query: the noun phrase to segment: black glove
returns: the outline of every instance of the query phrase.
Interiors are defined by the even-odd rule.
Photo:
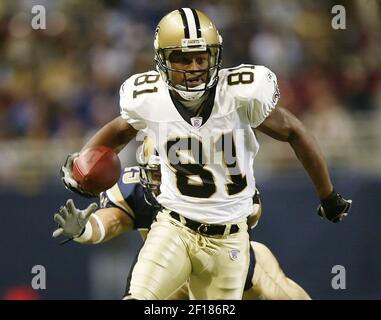
[[[348,215],[351,207],[352,200],[346,200],[339,194],[335,190],[326,198],[322,200],[317,211],[319,216],[327,219],[332,222],[336,223],[341,221],[344,217]]]
[[[64,165],[62,166],[60,171],[61,175],[61,179],[63,183],[67,189],[80,195],[89,198],[98,197],[98,195],[87,192],[83,190],[75,179],[73,178],[72,173],[72,169],[74,160],[79,156],[79,153],[75,153],[73,154],[69,154],[66,160]]]

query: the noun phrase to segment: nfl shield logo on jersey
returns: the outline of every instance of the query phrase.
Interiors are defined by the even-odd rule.
[[[193,127],[197,128],[201,127],[203,118],[201,117],[193,117],[190,119]]]
[[[239,253],[241,252],[237,249],[232,249],[234,250],[230,250],[229,253],[230,259],[233,260],[233,261],[238,259],[239,257]]]

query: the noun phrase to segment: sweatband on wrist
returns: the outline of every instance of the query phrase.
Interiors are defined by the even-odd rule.
[[[335,189],[333,188],[332,192],[326,197],[323,199],[321,199],[321,203],[323,204],[324,202],[324,204],[331,201],[333,199],[335,199],[337,194]]]
[[[90,240],[93,234],[93,230],[90,221],[87,221],[84,232],[78,237],[74,238],[73,240],[80,243],[86,242]]]
[[[99,230],[100,234],[100,238],[96,241],[95,240],[94,244],[97,244],[103,241],[105,237],[105,228],[100,218],[95,214],[93,214],[92,217],[96,220]]]

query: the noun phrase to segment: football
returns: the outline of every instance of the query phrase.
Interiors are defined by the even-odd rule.
[[[118,155],[110,148],[103,146],[98,146],[83,150],[80,154],[79,157],[74,160],[72,172],[73,177],[79,184],[83,190],[94,194],[98,194],[103,191],[105,191],[114,185],[118,181],[121,171],[121,164]]]

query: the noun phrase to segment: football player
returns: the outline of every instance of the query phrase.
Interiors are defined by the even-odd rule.
[[[101,209],[97,210],[97,204],[92,202],[86,210],[77,209],[72,200],[68,200],[65,206],[61,207],[60,212],[55,214],[54,219],[59,225],[58,229],[53,232],[53,238],[62,234],[80,243],[95,244],[109,240],[123,233],[133,229],[138,229],[144,240],[147,234],[148,230],[160,207],[156,200],[160,192],[161,177],[160,170],[160,162],[154,151],[152,144],[146,140],[141,158],[142,162],[141,167],[129,167],[124,169],[117,184],[110,189],[100,195],[100,205]],[[284,274],[272,252],[265,245],[251,240],[249,267],[243,295],[243,299],[290,300],[300,300],[309,299],[308,294],[297,284]],[[260,197],[257,190],[253,199],[254,211],[249,217],[248,224],[253,229],[257,224],[262,212]],[[172,300],[189,299],[188,281],[183,286],[167,298]],[[128,294],[129,282],[128,280],[126,294]]]
[[[349,211],[351,204],[337,193],[332,184],[326,163],[316,142],[299,120],[286,110],[276,106],[280,96],[275,74],[266,67],[257,65],[241,65],[234,68],[221,69],[222,38],[213,22],[203,13],[194,9],[182,8],[171,12],[160,20],[155,33],[154,42],[157,70],[133,75],[122,84],[120,91],[121,115],[110,122],[97,132],[83,148],[105,145],[119,152],[140,130],[145,129],[154,140],[160,156],[162,183],[158,201],[163,208],[158,213],[140,253],[132,274],[130,293],[131,299],[163,299],[189,279],[191,298],[202,299],[241,299],[249,264],[250,248],[246,221],[253,209],[255,186],[253,163],[259,147],[252,128],[256,128],[275,139],[288,142],[311,178],[321,203],[318,210],[319,215],[333,222],[339,222]],[[87,192],[71,178],[72,156],[63,167],[63,182],[69,188],[81,193]],[[151,286],[154,274],[156,286]]]

